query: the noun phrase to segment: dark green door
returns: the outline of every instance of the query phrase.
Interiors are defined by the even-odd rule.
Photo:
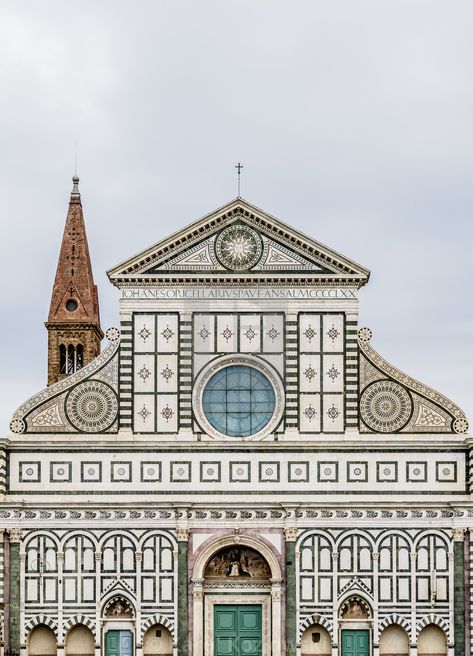
[[[132,656],[133,646],[133,639],[131,631],[117,630],[111,630],[106,633],[106,656]]]
[[[369,630],[342,630],[342,656],[369,656]]]
[[[262,656],[262,605],[214,605],[214,656]]]

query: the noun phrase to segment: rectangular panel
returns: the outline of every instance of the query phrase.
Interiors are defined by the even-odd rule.
[[[301,394],[299,400],[299,423],[300,431],[308,433],[316,432],[320,432],[321,428],[320,423],[320,394]]]
[[[157,408],[156,412],[157,416],[157,432],[177,432],[178,428],[178,420],[177,395],[159,394],[157,397]]]
[[[379,599],[382,601],[392,601],[392,597],[391,586],[392,582],[390,577],[379,577]]]
[[[300,576],[300,595],[301,601],[306,602],[314,602],[314,578],[311,576]]]
[[[324,393],[329,392],[344,392],[344,356],[340,354],[336,354],[330,355],[324,354],[323,359],[323,389]]]
[[[194,330],[193,334],[194,338],[194,352],[211,353],[215,352],[216,339],[215,330],[215,316],[210,314],[193,314],[193,320]]]
[[[328,315],[323,315],[322,344],[324,352],[344,352],[344,314],[326,314]]]
[[[153,393],[155,390],[155,359],[154,355],[134,355],[134,391],[139,393],[142,392],[146,392]]]
[[[160,591],[161,602],[173,602],[173,585],[174,581],[173,577],[161,577],[160,582],[160,587],[161,593]]]
[[[155,395],[134,395],[134,432],[155,432]]]
[[[242,314],[240,317],[240,352],[261,352],[261,315],[248,315]]]
[[[323,407],[322,411],[323,415],[323,432],[344,432],[344,399],[343,395],[329,394],[323,394]]]
[[[178,316],[175,314],[157,314],[157,350],[159,353],[172,352],[178,352],[179,345],[178,322]]]
[[[63,597],[64,601],[69,602],[78,602],[77,595],[77,591],[76,589],[77,585],[77,581],[75,577],[64,577],[63,584]]]
[[[284,349],[284,326],[283,315],[279,314],[275,314],[273,315],[263,315],[263,353],[269,353],[282,352]]]
[[[238,348],[238,324],[236,316],[226,314],[217,316],[217,352],[221,353],[230,352],[237,352]]]
[[[315,353],[319,353],[321,350],[321,318],[320,314],[301,314],[299,317],[299,348],[300,352]]]
[[[398,593],[398,601],[407,601],[411,600],[410,577],[398,577],[397,581]]]
[[[300,356],[299,363],[299,388],[301,392],[320,392],[321,384],[320,355],[313,355],[305,354]]]
[[[82,602],[92,602],[96,600],[95,589],[95,577],[84,577],[82,580]]]
[[[157,368],[156,375],[157,393],[167,392],[170,393],[178,391],[178,356],[175,354],[167,354],[165,355],[161,354],[157,356]]]
[[[142,597],[143,601],[150,602],[155,601],[155,577],[142,577]]]
[[[26,580],[26,602],[35,602],[39,600],[38,595],[38,580],[30,578]]]
[[[154,353],[156,349],[155,317],[155,315],[151,314],[149,315],[133,314],[134,328],[134,350],[136,353],[141,352],[149,352]]]

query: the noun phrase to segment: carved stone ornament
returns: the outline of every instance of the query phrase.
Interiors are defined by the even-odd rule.
[[[179,543],[183,541],[187,542],[189,537],[190,531],[190,529],[186,527],[178,527],[174,530],[176,530],[176,537]]]
[[[463,542],[466,530],[465,528],[454,528],[452,532],[453,534],[453,538],[454,542]]]
[[[8,530],[10,538],[10,543],[13,544],[17,544],[21,542],[22,536],[22,530],[19,528],[10,528]]]
[[[271,571],[269,566],[265,559],[255,550],[248,547],[238,546],[234,545],[223,549],[219,551],[211,558],[206,567],[205,572],[205,578],[248,578],[269,579],[271,575]]]
[[[112,599],[107,605],[104,613],[106,617],[123,618],[121,617],[129,618],[133,617],[133,609],[129,601],[125,598],[120,596]]]
[[[215,252],[218,259],[223,266],[232,270],[247,270],[254,266],[260,259],[262,254],[263,248],[262,240],[258,232],[248,226],[241,224],[236,224],[225,228],[218,236],[215,242]]]

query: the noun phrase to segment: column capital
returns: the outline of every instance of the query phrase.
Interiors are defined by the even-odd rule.
[[[190,530],[188,527],[176,527],[175,532],[176,530],[176,537],[178,542],[187,542],[189,538]]]
[[[95,561],[100,562],[102,559],[102,553],[99,551],[98,551],[94,553],[95,559]]]
[[[13,544],[18,544],[21,542],[22,536],[22,530],[19,528],[9,528],[8,530],[10,538],[10,543]]]
[[[454,542],[462,542],[464,541],[464,537],[466,530],[465,528],[453,528],[452,532],[453,534],[453,538]]]
[[[284,528],[284,533],[286,540],[286,542],[294,542],[297,540],[298,532],[298,528],[294,526],[289,526]]]
[[[135,554],[135,560],[136,562],[140,562],[142,561],[142,557],[143,555],[141,551],[136,551]]]

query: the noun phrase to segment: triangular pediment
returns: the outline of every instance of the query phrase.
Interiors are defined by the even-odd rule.
[[[108,274],[113,283],[118,286],[146,280],[153,281],[170,277],[202,278],[233,277],[290,276],[306,276],[312,279],[351,281],[359,287],[368,281],[369,271],[240,198],[233,201],[110,270]]]

